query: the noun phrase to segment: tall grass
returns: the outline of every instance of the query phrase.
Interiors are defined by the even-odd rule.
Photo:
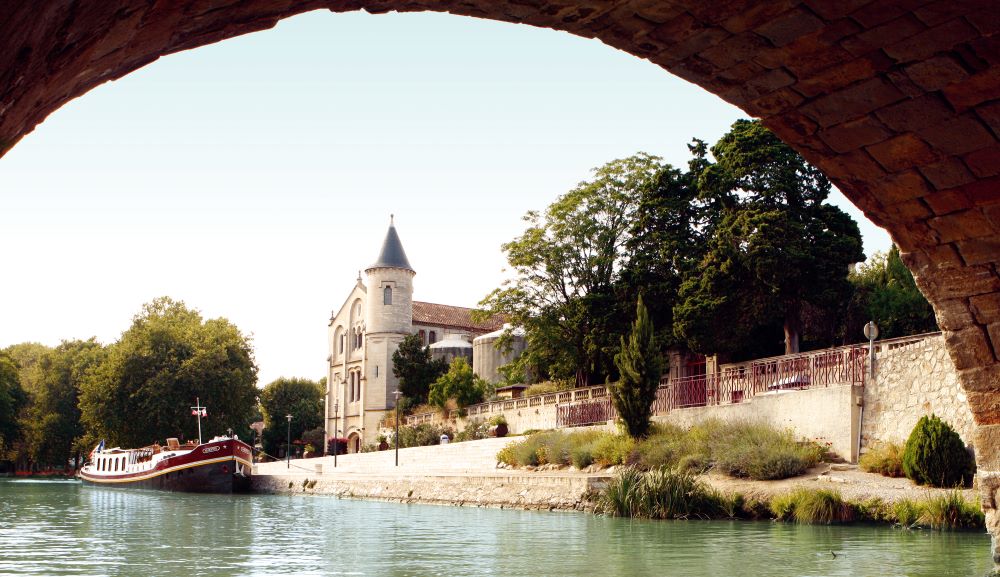
[[[871,448],[859,458],[859,465],[862,470],[883,475],[889,477],[905,477],[902,465],[903,446],[896,443],[880,443]]]
[[[664,467],[644,472],[632,467],[625,467],[613,478],[598,498],[597,511],[608,515],[657,519],[716,518],[724,515],[729,510],[722,504],[723,498],[698,479],[696,474],[686,471],[680,471]],[[727,502],[728,509],[732,507],[733,502]]]
[[[823,489],[815,490],[799,489],[794,491],[776,496],[771,500],[770,509],[777,520],[792,520],[797,523],[810,524],[829,524],[850,521],[854,519],[854,509],[851,505],[844,501],[839,492]]]
[[[654,426],[652,434],[644,440],[635,441],[625,435],[591,431],[575,432],[549,431],[532,435],[514,445],[509,446],[498,456],[499,460],[514,466],[535,466],[550,463],[585,467],[593,463],[603,466],[628,465],[644,470],[653,470],[663,467],[687,471],[702,472],[713,467],[733,476],[760,480],[784,478],[800,474],[818,461],[821,451],[817,444],[797,441],[789,431],[780,430],[766,424],[755,422],[728,423],[710,419],[686,430],[675,426],[660,424]]]
[[[982,527],[986,521],[978,500],[971,502],[966,499],[960,491],[954,490],[945,494],[929,497],[923,502],[923,512],[919,520],[934,529],[961,530]]]

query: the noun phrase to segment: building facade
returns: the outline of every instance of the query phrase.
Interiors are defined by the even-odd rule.
[[[377,439],[379,427],[387,411],[395,409],[395,392],[400,385],[393,373],[392,358],[400,343],[407,335],[416,334],[428,345],[446,339],[464,339],[469,341],[476,336],[497,329],[499,322],[476,323],[470,318],[473,309],[413,301],[413,280],[416,274],[409,262],[395,227],[391,221],[378,258],[365,271],[365,281],[359,276],[340,309],[332,312],[328,327],[328,369],[325,405],[325,427],[328,437],[348,438],[348,452],[356,452]]]

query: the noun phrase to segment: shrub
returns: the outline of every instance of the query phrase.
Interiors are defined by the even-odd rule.
[[[543,394],[550,394],[571,389],[572,387],[569,382],[547,381],[546,382],[538,383],[531,385],[524,391],[523,395],[524,397]]]
[[[895,443],[880,443],[871,448],[869,451],[862,455],[859,461],[860,468],[865,471],[875,473],[889,477],[901,477],[905,476],[902,463],[903,453],[903,447]]]
[[[399,445],[401,448],[421,446],[436,445],[440,443],[440,438],[442,434],[447,434],[451,438],[455,437],[454,431],[450,428],[445,426],[436,425],[429,423],[422,423],[422,424],[411,426],[404,426],[399,428]]]
[[[982,527],[986,523],[979,501],[971,502],[967,500],[959,490],[954,490],[942,495],[930,497],[923,503],[923,512],[920,518],[920,522],[938,530],[946,529],[953,530],[976,528]]]
[[[925,416],[920,419],[907,440],[902,461],[902,466],[906,476],[917,483],[941,487],[953,487],[961,485],[971,485],[975,472],[975,462],[957,433],[946,423],[933,414],[929,417]]]
[[[630,454],[635,447],[635,442],[629,437],[625,435],[617,435],[605,434],[597,439],[593,444],[592,453],[594,462],[600,465],[605,466],[620,465],[626,463]]]
[[[855,518],[859,520],[878,522],[889,522],[893,520],[891,508],[881,498],[873,497],[854,504],[856,513]]]
[[[612,479],[598,497],[597,512],[615,516],[660,519],[672,519],[696,517],[707,518],[719,516],[724,508],[720,505],[720,497],[701,482],[695,474],[663,467],[652,471],[644,472],[632,467],[625,467]],[[729,508],[735,511],[743,501],[735,499],[728,501]]]
[[[455,442],[459,442],[489,438],[489,426],[485,421],[470,420],[462,431],[456,434],[454,438]]]
[[[763,480],[781,479],[801,474],[810,467],[816,464],[818,457],[816,450],[808,444],[797,443],[789,431],[780,431],[769,425],[758,423],[740,423],[721,426],[720,434],[713,441],[712,451],[716,465],[722,471],[732,476]]]
[[[594,461],[590,445],[585,445],[583,446],[578,446],[572,449],[571,454],[571,459],[572,465],[578,469],[582,469],[591,465]]]

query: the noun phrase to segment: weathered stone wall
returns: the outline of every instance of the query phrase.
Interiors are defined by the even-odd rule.
[[[757,395],[740,403],[672,410],[665,415],[654,417],[654,421],[671,423],[686,428],[707,419],[715,418],[725,421],[763,421],[783,429],[791,429],[796,436],[830,445],[831,450],[844,459],[854,461],[857,457],[858,407],[854,397],[860,394],[860,390],[850,384],[797,391],[783,391]]]
[[[936,414],[952,426],[966,443],[973,443],[974,425],[966,395],[959,382],[957,372],[950,356],[943,336],[933,336],[908,345],[883,352],[876,356],[875,377],[867,383],[864,392],[864,414],[862,424],[862,447],[869,447],[878,442],[905,442],[917,421],[924,415]]]
[[[257,475],[253,476],[253,491],[263,493],[312,494],[413,503],[413,502],[466,506],[557,510],[589,510],[594,507],[588,497],[606,484],[607,478],[600,476],[569,476],[534,474],[506,474],[502,472],[494,475],[388,475],[382,478],[367,476],[352,477],[317,474]]]

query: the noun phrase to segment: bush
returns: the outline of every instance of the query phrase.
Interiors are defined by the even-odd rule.
[[[905,528],[910,528],[916,525],[922,515],[923,509],[919,503],[909,499],[902,499],[893,503],[891,507],[892,516],[896,524]]]
[[[470,420],[462,431],[458,433],[454,437],[454,441],[459,442],[484,439],[489,437],[489,425],[486,421]]]
[[[570,382],[546,381],[547,382],[538,383],[531,385],[524,391],[523,396],[529,396],[555,393],[571,389],[572,386]]]
[[[626,468],[619,472],[615,477],[610,480],[599,496],[597,506],[597,512],[618,517],[638,517],[647,516],[645,495],[643,488],[643,472],[633,468]]]
[[[881,443],[874,446],[859,459],[859,465],[862,470],[878,474],[889,477],[905,477],[902,464],[903,454],[903,447],[895,443]]]
[[[440,444],[440,438],[442,434],[446,434],[451,438],[455,437],[454,431],[450,427],[436,425],[427,423],[411,426],[404,426],[399,428],[399,444],[400,448],[435,445]]]
[[[798,443],[789,431],[780,431],[769,425],[757,423],[722,424],[719,435],[714,439],[712,450],[716,467],[725,473],[735,477],[748,477],[755,480],[769,480],[785,478],[801,474],[818,461],[818,454],[814,445]]]
[[[609,466],[625,464],[635,447],[635,443],[631,438],[626,435],[617,435],[605,434],[597,439],[593,444],[592,453],[594,462],[603,466]]]
[[[921,418],[911,433],[906,443],[902,461],[903,470],[907,477],[920,484],[942,487],[970,486],[975,474],[975,462],[957,433],[946,423],[933,414]]]

